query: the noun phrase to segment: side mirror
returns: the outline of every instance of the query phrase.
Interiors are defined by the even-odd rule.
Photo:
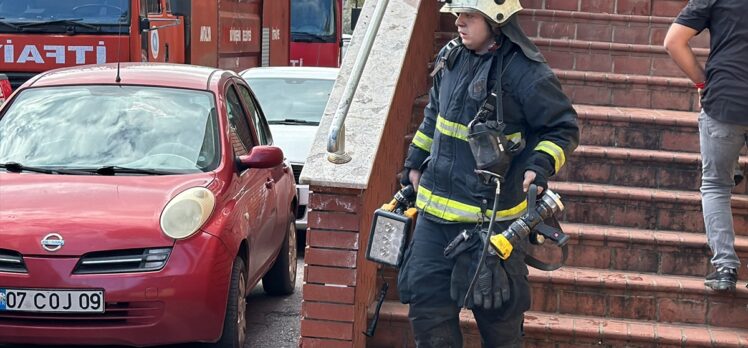
[[[144,17],[142,18],[140,18],[139,24],[139,28],[141,32],[143,32],[151,30],[151,24],[149,19]]]
[[[280,148],[273,146],[254,146],[248,155],[240,156],[238,158],[237,164],[240,171],[252,168],[257,168],[259,169],[276,167],[282,164],[284,159],[284,154]]]

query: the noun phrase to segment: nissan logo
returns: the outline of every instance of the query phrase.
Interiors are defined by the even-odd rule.
[[[62,248],[64,244],[64,239],[60,234],[56,233],[50,233],[41,240],[41,244],[44,249],[50,252],[54,252]]]

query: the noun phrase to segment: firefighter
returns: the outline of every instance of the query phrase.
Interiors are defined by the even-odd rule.
[[[409,315],[417,347],[462,347],[462,336],[459,325],[459,312],[463,306],[473,309],[484,347],[518,347],[522,345],[521,329],[524,312],[530,308],[530,292],[523,248],[519,245],[508,260],[503,261],[489,252],[480,266],[481,248],[472,248],[468,257],[449,258],[444,255],[445,247],[464,231],[473,231],[487,225],[492,214],[498,222],[493,233],[498,233],[526,211],[526,190],[532,182],[541,189],[546,188],[548,179],[562,167],[578,143],[577,115],[570,101],[562,91],[560,83],[536,47],[520,29],[515,15],[521,8],[518,0],[495,1],[491,0],[450,0],[440,11],[455,14],[459,37],[440,50],[432,73],[433,82],[423,120],[408,150],[402,180],[417,187],[416,205],[420,214],[398,278],[398,285],[401,302],[409,304]],[[468,140],[468,127],[493,92],[497,93],[504,134],[512,146],[523,143],[524,148],[512,155],[507,171],[503,174],[497,209],[492,210],[497,184],[475,173],[476,159]],[[468,291],[469,280],[478,272],[477,288],[484,291]]]

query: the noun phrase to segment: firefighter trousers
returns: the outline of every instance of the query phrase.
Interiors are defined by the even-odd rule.
[[[450,281],[454,261],[443,256],[444,249],[462,230],[475,228],[475,224],[448,224],[435,222],[421,215],[418,220],[415,230],[398,277],[398,286],[401,302],[409,304],[409,316],[418,348],[459,348],[463,346],[463,338],[459,323],[460,308],[450,297]],[[527,281],[527,269],[522,260],[521,265],[512,270],[507,270],[517,286],[512,286],[512,304],[498,310],[488,310],[474,309],[473,313],[480,333],[482,346],[487,348],[522,347],[522,326],[524,311],[529,308],[529,285]]]

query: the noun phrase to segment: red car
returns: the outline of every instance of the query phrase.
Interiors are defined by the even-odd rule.
[[[269,128],[249,86],[234,72],[195,66],[158,64],[123,64],[120,70],[116,65],[87,66],[50,71],[26,82],[0,110],[0,343],[63,344],[118,344],[144,346],[186,342],[208,342],[217,347],[242,347],[245,341],[245,296],[261,279],[268,294],[292,294],[296,275],[296,236],[294,224],[297,201],[293,173],[281,150],[274,146]]]

